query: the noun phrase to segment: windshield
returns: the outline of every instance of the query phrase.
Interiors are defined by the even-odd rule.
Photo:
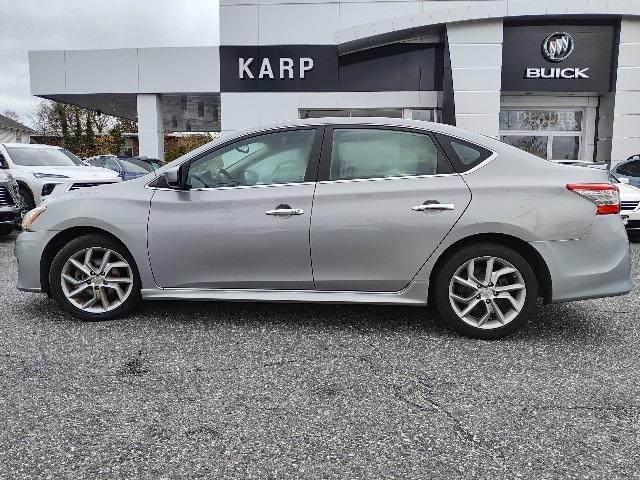
[[[73,160],[60,149],[56,148],[42,148],[20,147],[5,147],[12,162],[17,165],[22,166],[78,166]]]
[[[128,160],[124,160],[120,159],[120,163],[124,169],[126,171],[132,173],[142,173],[146,174],[150,171]]]
[[[86,165],[81,159],[71,152],[65,149],[60,150],[68,157],[77,165],[81,166],[85,166]]]

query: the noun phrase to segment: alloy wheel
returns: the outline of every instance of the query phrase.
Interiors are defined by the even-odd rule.
[[[523,308],[526,298],[526,286],[522,275],[512,264],[505,260],[494,256],[483,256],[470,259],[457,269],[450,281],[449,288],[449,299],[451,306],[458,317],[471,326],[483,329],[494,329],[502,327],[515,319]]]
[[[122,305],[130,295],[133,289],[134,278],[132,269],[128,262],[118,253],[110,249],[102,247],[90,247],[77,252],[68,259],[63,266],[60,279],[62,290],[68,301],[77,308],[89,313],[102,313],[110,311]]]

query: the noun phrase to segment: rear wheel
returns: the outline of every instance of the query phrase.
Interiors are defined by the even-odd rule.
[[[118,242],[105,236],[90,234],[75,239],[60,250],[53,260],[50,272],[50,286],[53,297],[63,309],[77,318],[87,321],[107,320],[123,316],[132,311],[139,302],[141,285],[138,272],[130,253]]]
[[[435,289],[436,305],[439,313],[450,326],[462,334],[475,338],[494,339],[505,337],[524,326],[535,310],[538,294],[538,287],[535,273],[527,261],[517,252],[501,245],[488,243],[465,247],[447,259],[437,275]]]

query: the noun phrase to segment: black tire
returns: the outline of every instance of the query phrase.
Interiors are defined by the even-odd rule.
[[[63,310],[82,321],[104,321],[124,317],[135,309],[141,299],[141,283],[139,273],[133,258],[126,248],[119,242],[107,236],[96,234],[87,234],[73,240],[63,247],[55,256],[50,269],[49,282],[51,293],[54,299]],[[90,247],[106,248],[115,252],[124,258],[131,268],[133,279],[133,287],[128,297],[117,308],[105,312],[95,313],[86,312],[69,301],[63,291],[61,283],[61,277],[63,268],[68,258]]]
[[[33,195],[29,188],[23,185],[19,186],[19,194],[21,198],[22,204],[22,210],[23,216],[27,212],[35,208],[35,203]]]
[[[532,316],[536,308],[538,295],[538,282],[532,267],[522,255],[510,248],[498,244],[488,243],[482,243],[465,247],[451,255],[440,268],[435,279],[436,283],[434,289],[435,303],[439,314],[448,325],[459,333],[469,337],[481,339],[497,339],[505,337],[515,332],[524,326]],[[460,318],[453,308],[449,298],[449,286],[456,271],[472,259],[485,256],[498,258],[510,263],[521,274],[526,290],[524,302],[520,311],[513,319],[501,327],[486,329],[471,325]]]
[[[0,237],[3,237],[9,235],[14,229],[15,228],[11,225],[0,225]]]

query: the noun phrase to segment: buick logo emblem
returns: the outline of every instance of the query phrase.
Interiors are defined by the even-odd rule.
[[[556,63],[564,61],[572,52],[574,48],[574,41],[570,34],[563,32],[556,32],[546,37],[542,44],[542,53],[545,59],[551,62]]]

